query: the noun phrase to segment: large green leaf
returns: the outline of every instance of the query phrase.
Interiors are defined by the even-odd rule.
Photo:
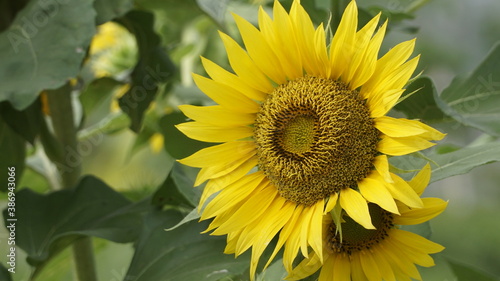
[[[196,206],[201,196],[201,190],[198,188],[194,188],[194,180],[199,169],[192,168],[175,162],[168,176],[162,185],[154,195],[152,200],[155,205],[186,205],[192,207]]]
[[[5,281],[12,281],[12,277],[7,268],[6,269],[2,263],[0,266],[0,280]]]
[[[453,261],[449,259],[448,258],[448,263],[457,278],[456,280],[459,281],[472,281],[470,280],[479,281],[498,281],[499,279],[489,275],[489,274],[480,271],[480,270],[464,264]]]
[[[70,78],[76,76],[79,70],[92,36],[95,32],[95,11],[93,7],[93,1],[66,0],[64,1],[30,1],[25,8],[18,13],[14,21],[7,30],[0,34],[0,77],[2,77],[2,86],[0,90],[0,101],[9,100],[17,110],[22,110],[32,103],[43,89],[53,89],[61,86]]]
[[[12,106],[8,101],[0,102],[0,114],[6,123],[18,134],[33,145],[35,138],[40,132],[41,122],[43,122],[43,117],[41,109],[41,102],[37,100],[23,110],[19,111],[12,107]]]
[[[444,90],[441,95],[435,95],[437,105],[447,114],[463,124],[474,127],[495,136],[500,136],[500,67],[500,43],[497,43],[483,61],[469,76],[457,78],[453,80],[449,87]]]
[[[438,181],[453,176],[467,173],[474,168],[482,165],[498,161],[500,161],[500,142],[494,142],[481,145],[463,148],[444,154],[431,153],[425,156],[431,160],[432,172],[431,182]],[[408,156],[394,157],[390,159],[391,163],[398,168],[406,170],[416,170],[420,168],[428,162],[425,158],[420,157],[413,155],[406,155]]]
[[[476,167],[493,162],[500,161],[500,142],[495,142],[477,146],[463,148],[446,154],[430,155],[429,157],[436,162],[437,166],[433,170],[431,181],[433,182],[456,175],[466,173]]]
[[[135,35],[139,51],[139,60],[134,68],[131,75],[132,81],[130,89],[119,99],[119,105],[122,110],[130,116],[131,122],[130,128],[136,133],[140,131],[142,126],[143,114],[155,97],[157,93],[159,83],[164,83],[171,77],[175,71],[175,66],[161,46],[160,38],[154,30],[154,16],[151,12],[133,10],[117,20],[122,25]]]
[[[403,100],[395,106],[395,109],[399,111],[404,112],[407,117],[411,119],[419,119],[430,122],[442,121],[445,116],[441,109],[436,104],[434,97],[436,94],[436,90],[432,80],[427,77],[420,77],[411,83],[407,88],[402,96]]]
[[[97,13],[96,22],[98,25],[106,22],[123,15],[127,12],[133,8],[133,2],[135,1],[129,0],[96,0],[94,3],[94,7]]]
[[[6,123],[1,117],[0,119],[0,167],[1,171],[5,171],[0,174],[0,191],[6,191],[8,187],[9,178],[8,171],[7,173],[9,167],[13,167],[15,170],[15,178],[16,182],[19,182],[21,176],[25,166],[26,144],[23,138],[13,131]]]
[[[133,281],[169,281],[192,280],[215,281],[227,276],[240,275],[249,265],[248,255],[244,254],[236,259],[231,255],[222,254],[226,243],[224,237],[199,233],[207,228],[207,223],[190,222],[170,231],[163,230],[172,226],[182,219],[182,215],[174,210],[150,213],[145,217],[144,226],[136,247],[136,251],[124,280]]]
[[[75,188],[55,192],[48,194],[38,194],[27,188],[18,192],[16,196],[16,244],[29,255],[28,261],[33,265],[41,265],[53,255],[84,235],[96,236],[116,242],[124,243],[134,241],[138,236],[141,223],[141,215],[134,211],[132,203],[97,178],[88,176],[81,179]],[[4,210],[4,217],[8,218],[7,210]]]

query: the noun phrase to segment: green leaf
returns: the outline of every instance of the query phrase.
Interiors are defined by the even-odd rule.
[[[437,163],[437,167],[434,167],[432,173],[431,182],[437,181],[446,178],[456,175],[467,173],[474,168],[479,166],[497,161],[500,161],[500,142],[495,142],[477,146],[463,148],[450,153],[435,155],[430,155],[428,156]]]
[[[461,123],[478,129],[495,136],[500,136],[500,103],[500,67],[500,43],[497,43],[483,61],[469,76],[456,78],[452,82],[449,87],[444,90],[441,95],[435,95],[437,104],[445,113]]]
[[[419,119],[430,123],[435,122],[442,121],[445,116],[441,109],[436,104],[434,97],[436,94],[436,90],[433,81],[427,77],[420,77],[408,86],[402,97],[404,100],[396,105],[395,109],[404,113],[410,119]],[[412,95],[405,98],[405,97],[410,94]]]
[[[227,240],[222,236],[213,236],[199,233],[206,229],[208,223],[189,222],[171,231],[163,230],[176,224],[182,217],[181,213],[171,210],[162,212],[152,212],[145,217],[144,227],[137,243],[136,250],[124,280],[133,281],[168,281],[191,280],[215,281],[227,276],[232,276],[240,274],[249,266],[248,254],[244,254],[236,259],[231,255],[222,254]]]
[[[12,277],[7,268],[2,264],[0,266],[0,280],[7,281],[12,281]]]
[[[2,86],[0,90],[0,101],[9,100],[18,111],[24,109],[34,101],[43,89],[55,89],[65,84],[67,80],[77,75],[91,39],[95,31],[95,11],[92,6],[93,1],[64,0],[66,1],[30,1],[25,8],[18,13],[14,21],[7,30],[0,34],[0,77],[2,77]]]
[[[447,261],[457,278],[456,280],[459,281],[472,281],[470,280],[479,281],[497,281],[500,279],[494,277],[471,266],[456,262],[449,259]]]
[[[31,264],[41,266],[52,256],[82,236],[96,236],[116,242],[123,243],[134,241],[138,237],[141,218],[139,214],[133,211],[133,205],[120,194],[113,190],[100,180],[91,176],[82,178],[75,188],[58,191],[48,194],[38,194],[27,188],[18,192],[16,196],[16,244],[29,255],[28,259]],[[8,218],[7,210],[3,211],[4,218]]]
[[[5,171],[0,176],[0,191],[4,191],[8,190],[9,176],[7,171],[9,167],[15,168],[15,181],[18,182],[19,181],[25,166],[26,144],[23,138],[14,132],[5,122],[1,117],[0,120],[0,167],[1,171]]]
[[[259,281],[273,281],[284,280],[284,279],[287,275],[287,273],[283,265],[283,259],[279,259],[274,262],[264,271],[258,274],[256,280]]]
[[[221,26],[224,26],[227,7],[229,0],[196,0],[196,2],[200,8],[202,10]]]
[[[425,155],[436,163],[431,162],[432,170],[431,182],[438,181],[453,176],[467,173],[474,168],[482,165],[498,161],[500,161],[500,142],[493,142],[475,146],[462,148],[448,153],[442,154],[432,153]],[[398,168],[406,170],[414,170],[419,169],[425,165],[428,161],[416,156],[408,155],[407,156],[393,157],[389,161]]]
[[[119,106],[126,114],[130,116],[131,122],[130,128],[137,133],[141,130],[142,124],[143,114],[155,97],[157,93],[159,83],[163,83],[168,81],[175,71],[175,66],[161,46],[160,37],[154,32],[154,16],[151,12],[133,10],[123,17],[116,20],[135,35],[139,51],[139,60],[131,74],[132,83],[130,88],[119,100]]]
[[[201,190],[198,188],[194,188],[194,180],[199,169],[192,168],[178,163],[179,162],[174,162],[172,169],[163,184],[153,196],[153,204],[161,206],[166,205],[186,205],[192,207],[196,206],[201,196]]]
[[[160,118],[159,123],[160,129],[164,137],[164,142],[166,151],[173,157],[177,159],[181,159],[186,157],[203,148],[213,145],[213,144],[202,142],[195,140],[189,138],[179,131],[175,126],[176,125],[188,121],[187,117],[181,112],[173,112],[175,113],[167,114]]]
[[[96,23],[99,25],[106,22],[123,15],[127,12],[133,8],[133,2],[135,1],[129,0],[96,0],[94,3],[94,7],[97,13],[96,19]]]
[[[164,230],[169,231],[170,231],[175,229],[184,224],[190,222],[194,220],[198,220],[200,217],[200,213],[197,208],[195,208],[185,216],[180,222],[173,226]]]
[[[9,125],[11,129],[21,136],[27,141],[34,145],[35,138],[39,133],[41,124],[43,117],[41,110],[41,103],[38,99],[25,109],[21,111],[15,109],[8,101],[0,102],[0,114],[5,122]]]
[[[79,96],[79,99],[82,105],[86,117],[92,113],[92,112],[112,95],[117,87],[124,84],[110,77],[102,77],[94,80],[89,84],[86,87]]]

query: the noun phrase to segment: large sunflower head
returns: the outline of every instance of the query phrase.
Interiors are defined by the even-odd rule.
[[[289,13],[275,0],[272,18],[260,8],[257,28],[239,16],[234,15],[245,49],[225,33],[220,33],[232,70],[227,71],[206,58],[201,59],[209,78],[193,75],[196,85],[218,104],[211,106],[179,106],[183,113],[194,121],[178,125],[179,130],[191,138],[207,142],[222,143],[201,150],[179,162],[201,168],[196,181],[197,185],[208,180],[200,202],[201,208],[210,196],[216,194],[203,210],[202,219],[214,218],[209,228],[216,235],[228,234],[228,246],[226,252],[239,254],[252,247],[252,273],[266,245],[279,233],[279,240],[272,257],[284,246],[284,264],[290,270],[299,249],[305,257],[310,246],[322,260],[322,216],[338,205],[349,217],[365,228],[374,229],[369,203],[391,213],[400,214],[395,201],[401,202],[412,208],[423,208],[422,200],[404,180],[389,171],[388,157],[409,154],[435,145],[429,141],[443,138],[443,134],[418,121],[385,116],[398,100],[417,65],[419,56],[409,59],[414,47],[414,40],[400,43],[379,59],[378,55],[387,24],[379,25],[379,14],[359,30],[357,24],[357,7],[354,1],[348,5],[331,43],[327,44],[323,25],[315,27],[299,1],[294,1]]]
[[[321,268],[319,281],[340,281],[344,280],[361,281],[422,280],[415,264],[426,267],[435,265],[430,254],[442,251],[444,247],[416,234],[400,229],[399,225],[412,225],[426,222],[441,213],[448,203],[438,198],[422,198],[424,207],[420,209],[411,209],[398,202],[399,215],[391,213],[369,202],[369,208],[373,223],[377,229],[366,229],[360,225],[347,215],[343,217],[341,237],[330,215],[324,216],[323,241],[323,256],[324,262],[320,261],[318,255],[314,253],[300,263],[288,276],[286,280],[299,280],[312,274]],[[423,192],[430,178],[430,168],[428,164],[413,180],[408,182],[419,195]]]

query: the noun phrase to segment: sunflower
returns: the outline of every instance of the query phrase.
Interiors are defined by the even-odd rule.
[[[373,223],[377,228],[373,230],[364,228],[349,217],[344,215],[342,239],[338,234],[337,228],[330,215],[325,215],[323,221],[324,225],[323,232],[323,255],[324,263],[320,262],[318,255],[314,253],[300,263],[288,276],[286,280],[299,280],[312,274],[321,268],[319,281],[379,281],[384,280],[389,281],[422,280],[415,264],[426,267],[434,266],[434,260],[428,255],[442,251],[444,247],[414,233],[399,229],[397,225],[412,225],[426,222],[441,213],[448,203],[438,198],[422,198],[424,207],[420,209],[411,209],[401,203],[397,203],[400,215],[393,214],[369,202],[369,208]],[[419,195],[423,192],[430,178],[430,166],[426,165],[414,179],[409,183]]]
[[[194,82],[218,105],[204,106],[181,105],[180,110],[194,122],[179,124],[178,129],[191,138],[206,142],[221,143],[201,150],[186,158],[179,160],[182,164],[201,168],[194,185],[207,181],[200,203],[201,220],[213,218],[208,230],[214,235],[227,235],[228,243],[225,252],[239,254],[252,247],[251,272],[252,278],[259,260],[268,243],[279,233],[277,244],[268,264],[284,246],[283,262],[289,272],[299,251],[307,257],[309,246],[322,261],[322,217],[337,205],[352,219],[367,229],[374,229],[370,213],[369,202],[391,213],[399,214],[395,199],[412,208],[423,208],[423,202],[407,183],[389,170],[388,157],[408,154],[433,146],[432,140],[442,139],[444,135],[419,121],[393,118],[385,115],[397,102],[416,67],[419,57],[408,60],[414,48],[414,40],[400,43],[378,60],[378,53],[387,25],[387,21],[376,31],[380,13],[358,31],[357,24],[357,6],[353,0],[347,7],[336,32],[328,48],[323,25],[315,27],[299,1],[294,1],[289,13],[275,0],[272,18],[260,7],[257,28],[239,16],[233,15],[246,49],[226,34],[220,33],[233,72],[227,71],[210,60],[202,58],[203,65],[210,78],[194,74]]]

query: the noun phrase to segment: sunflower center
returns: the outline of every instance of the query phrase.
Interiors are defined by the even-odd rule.
[[[315,118],[311,116],[307,116],[299,115],[292,119],[284,126],[284,130],[282,138],[283,149],[291,153],[301,154],[309,151],[312,145],[314,140],[315,130]]]
[[[356,90],[350,90],[343,82],[310,76],[305,76],[276,87],[262,104],[257,116],[254,129],[254,138],[257,145],[258,166],[278,189],[282,197],[298,204],[309,206],[322,199],[326,198],[344,188],[357,188],[357,182],[366,177],[373,168],[373,160],[377,153],[376,145],[379,140],[379,132],[375,127],[365,102]]]
[[[388,231],[394,226],[393,221],[393,215],[373,203],[369,203],[368,205],[372,223],[377,229],[367,229],[362,226],[346,215],[342,218],[346,221],[342,223],[342,239],[340,238],[340,234],[336,233],[336,225],[332,222],[329,227],[327,238],[328,248],[334,252],[351,254],[362,250],[369,249],[373,246],[379,243],[388,236]]]

